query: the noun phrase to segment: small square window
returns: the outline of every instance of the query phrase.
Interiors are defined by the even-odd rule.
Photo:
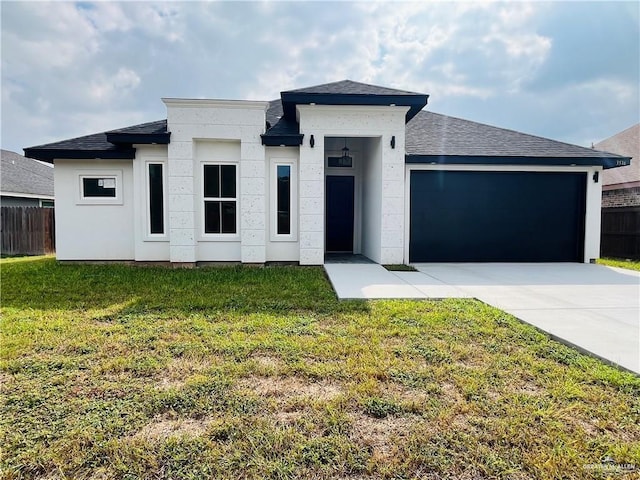
[[[122,171],[118,170],[86,170],[77,172],[78,177],[78,188],[76,196],[76,204],[96,205],[100,204],[105,205],[122,205]]]
[[[116,181],[115,177],[91,178],[84,177],[83,179],[83,195],[85,198],[100,197],[116,198]]]

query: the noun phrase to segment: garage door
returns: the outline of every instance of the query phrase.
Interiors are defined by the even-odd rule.
[[[410,179],[410,262],[583,262],[586,173],[576,173],[453,171],[412,171]]]

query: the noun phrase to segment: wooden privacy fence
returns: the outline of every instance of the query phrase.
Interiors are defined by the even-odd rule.
[[[35,255],[55,253],[55,235],[54,208],[30,207],[4,207],[0,208],[1,240],[1,254],[6,255]]]
[[[601,244],[601,256],[606,257],[612,257],[630,259],[640,259],[640,206],[638,207],[610,208],[602,209]]]

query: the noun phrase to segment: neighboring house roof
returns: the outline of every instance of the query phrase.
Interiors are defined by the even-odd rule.
[[[407,115],[406,144],[407,162],[454,163],[500,163],[570,165],[602,165],[607,169],[628,161],[625,157],[479,123],[425,111],[411,111],[417,108],[422,109],[427,103],[428,95],[345,80],[311,87],[283,92],[280,99],[270,101],[266,111],[266,132],[262,136],[262,144],[268,146],[297,146],[302,144],[303,136],[294,115],[287,115],[287,109],[295,111],[295,105],[308,103],[339,105],[387,105],[392,104],[409,106],[410,111]],[[25,155],[51,162],[55,158],[114,158],[131,159],[135,157],[134,144],[153,143],[169,143],[170,139],[166,119],[125,128],[50,144],[25,149]]]
[[[53,170],[52,166],[48,165],[42,163],[14,152],[6,150],[1,150],[0,193],[4,196],[9,196],[20,197],[20,196],[52,199],[54,195]]]
[[[603,186],[615,186],[618,188],[628,188],[640,186],[640,123],[639,123],[615,135],[595,144],[593,148],[609,151],[624,156],[631,157],[631,164],[608,171],[603,174]]]

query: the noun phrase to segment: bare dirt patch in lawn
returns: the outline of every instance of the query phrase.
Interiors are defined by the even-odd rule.
[[[279,411],[274,414],[273,417],[275,421],[278,425],[290,426],[296,424],[306,413],[302,410],[296,410],[292,411]]]
[[[464,398],[459,389],[455,384],[449,382],[445,382],[440,384],[443,393],[442,397],[450,401],[451,404],[456,404],[464,402]]]
[[[259,369],[263,370],[272,371],[276,371],[280,369],[285,363],[279,358],[275,356],[259,354],[254,354],[249,358],[255,362]]]
[[[0,372],[0,391],[4,390],[9,386],[14,384],[15,380],[14,376],[8,373],[2,372]]]
[[[511,389],[513,393],[526,395],[531,396],[539,396],[544,394],[545,390],[537,385],[530,383],[523,384]]]
[[[161,371],[157,377],[157,388],[164,390],[175,388],[176,389],[182,388],[191,376],[206,371],[215,365],[217,360],[215,356],[210,356],[206,358],[190,357],[181,357],[170,360],[166,367]]]
[[[170,437],[177,436],[195,437],[202,436],[206,431],[211,422],[209,419],[172,419],[165,416],[157,416],[133,436],[133,438],[140,438],[150,440],[162,440]]]
[[[300,377],[281,377],[273,376],[269,377],[249,376],[238,381],[237,386],[242,389],[251,391],[263,397],[273,397],[285,400],[294,397],[309,397],[315,400],[324,401],[328,401],[344,393],[343,387],[337,383],[324,381],[312,382]]]
[[[422,389],[410,387],[390,382],[385,382],[381,389],[381,393],[385,396],[391,396],[403,402],[408,402],[416,404],[424,404],[435,395]]]
[[[398,446],[403,443],[403,439],[410,433],[411,426],[415,424],[419,417],[415,416],[403,417],[394,417],[390,416],[382,419],[374,418],[361,413],[350,414],[351,424],[351,437],[353,441],[372,450],[372,457],[378,461],[384,461],[393,457],[397,450]]]

